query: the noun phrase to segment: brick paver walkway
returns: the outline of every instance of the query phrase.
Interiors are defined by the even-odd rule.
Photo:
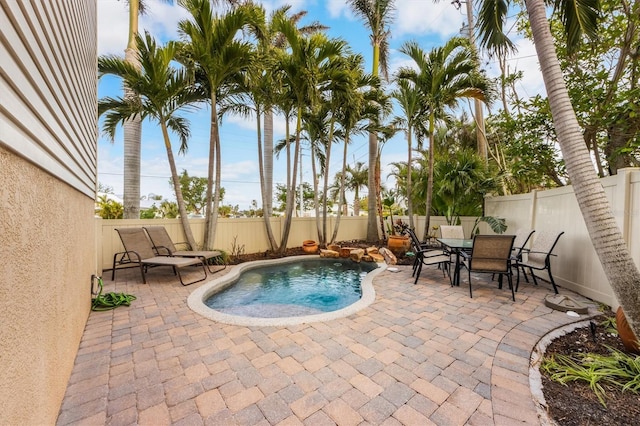
[[[544,307],[543,298],[552,291],[545,282],[538,287],[522,283],[514,304],[507,289],[498,290],[496,284],[482,279],[474,287],[474,299],[469,298],[466,278],[459,288],[452,288],[439,270],[426,268],[417,286],[413,284],[410,267],[401,265],[399,273],[384,272],[375,278],[376,301],[369,307],[349,317],[326,322],[283,327],[244,327],[217,323],[199,316],[187,307],[186,299],[196,286],[182,287],[172,275],[159,269],[148,272],[149,285],[142,285],[136,270],[119,271],[115,282],[105,281],[105,291],[127,292],[137,296],[131,307],[122,307],[110,312],[91,312],[58,419],[58,425],[131,424],[155,425],[170,424],[197,425],[487,425],[540,424],[529,386],[529,363],[531,351],[541,336],[576,319]]]

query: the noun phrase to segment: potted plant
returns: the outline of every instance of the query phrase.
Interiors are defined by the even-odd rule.
[[[395,204],[395,197],[393,193],[389,191],[385,195],[383,199],[383,205],[387,207],[389,211],[390,222],[387,223],[387,230],[389,234],[387,241],[387,247],[398,257],[404,256],[410,247],[410,241],[408,235],[404,235],[408,226],[400,219],[394,221],[393,216],[393,207]]]

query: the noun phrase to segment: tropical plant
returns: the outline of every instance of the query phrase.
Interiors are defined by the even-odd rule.
[[[640,336],[640,272],[634,262],[619,228],[606,194],[595,170],[567,91],[547,18],[546,2],[542,0],[526,0],[525,4],[531,27],[533,38],[550,104],[551,113],[569,177],[592,242],[601,262],[606,276],[636,336]],[[580,1],[559,0],[554,3],[565,27],[566,43],[570,52],[574,52],[583,36],[596,38],[599,12],[597,1]],[[508,1],[483,0],[479,18],[480,44],[488,49],[503,51],[508,48],[509,43],[503,29],[508,9]]]
[[[454,108],[461,98],[474,98],[486,101],[490,82],[478,70],[477,58],[467,39],[453,37],[442,47],[432,49],[428,54],[421,49],[416,42],[405,42],[399,50],[408,56],[415,62],[417,69],[405,67],[400,68],[397,74],[398,80],[408,80],[419,94],[421,102],[421,115],[428,116],[429,154],[429,177],[427,182],[426,205],[426,218],[424,239],[426,239],[430,225],[430,220],[433,190],[433,173],[435,149],[434,141],[435,121],[444,118],[446,108]]]
[[[115,98],[109,97],[102,98],[98,103],[98,113],[105,116],[102,129],[113,142],[117,126],[133,116],[140,116],[141,120],[148,118],[158,122],[161,129],[165,146],[183,229],[187,241],[195,248],[195,241],[189,223],[180,185],[172,146],[169,135],[169,129],[178,135],[180,142],[180,153],[186,152],[188,138],[190,134],[187,120],[177,114],[179,110],[193,104],[201,97],[193,87],[188,73],[183,69],[173,68],[172,63],[175,59],[178,47],[176,43],[171,41],[160,47],[149,33],[145,32],[144,38],[138,34],[136,43],[139,50],[138,56],[141,66],[140,70],[121,58],[114,56],[101,56],[98,60],[99,75],[111,74],[119,77],[135,92],[136,97]]]
[[[210,104],[210,127],[208,181],[205,210],[210,213],[206,215],[204,243],[204,247],[210,249],[214,241],[220,200],[221,154],[217,105],[218,101],[217,96],[223,86],[229,83],[241,73],[249,69],[254,59],[254,50],[252,45],[238,36],[243,30],[252,31],[258,38],[262,37],[264,26],[264,12],[262,8],[249,3],[235,7],[223,15],[216,14],[210,0],[180,0],[180,4],[191,14],[190,18],[179,22],[179,30],[186,42],[181,53],[181,59],[188,67],[193,67],[201,85],[207,92],[206,97]]]
[[[393,123],[395,127],[403,129],[407,139],[407,170],[405,183],[407,196],[407,213],[409,217],[409,225],[413,230],[413,204],[411,195],[412,193],[412,166],[413,162],[412,158],[413,146],[412,138],[416,130],[421,133],[426,133],[426,130],[420,131],[423,121],[420,116],[421,108],[419,93],[409,80],[397,80],[398,88],[390,95],[395,99],[404,115],[395,117]]]
[[[280,250],[286,249],[288,239],[290,231],[293,208],[293,199],[296,186],[296,178],[300,148],[303,115],[307,110],[315,111],[321,101],[319,85],[327,80],[327,72],[333,65],[332,60],[337,59],[344,50],[345,41],[337,39],[330,39],[322,33],[317,33],[304,37],[296,27],[292,21],[283,17],[276,17],[273,24],[275,29],[281,32],[287,40],[289,47],[286,54],[281,55],[279,59],[279,66],[282,73],[282,81],[292,97],[296,118],[295,145],[293,159],[293,168],[287,196],[287,203]],[[289,139],[287,134],[287,144]]]
[[[123,204],[108,197],[108,194],[98,196],[96,203],[96,214],[103,219],[123,219],[123,210],[124,212]]]
[[[382,73],[383,78],[388,79],[388,68],[389,46],[388,40],[390,36],[389,26],[393,20],[394,0],[347,0],[356,15],[360,17],[371,31],[370,39],[373,48],[372,75],[376,78]],[[378,184],[376,182],[376,167],[379,152],[377,134],[374,130],[370,130],[369,134],[368,181],[368,187],[369,191],[368,204],[367,241],[374,241],[378,239],[376,216]]]

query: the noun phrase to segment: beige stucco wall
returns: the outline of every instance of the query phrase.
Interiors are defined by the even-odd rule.
[[[2,406],[0,413],[0,424],[27,425],[55,423],[90,309],[90,280],[95,268],[95,230],[93,214],[93,200],[19,157],[0,147],[0,232],[1,238],[0,253],[0,399]]]

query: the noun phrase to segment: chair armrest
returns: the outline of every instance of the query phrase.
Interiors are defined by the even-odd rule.
[[[179,243],[174,243],[175,246],[182,245],[186,246],[187,250],[189,251],[193,251],[193,249],[189,243],[187,242],[177,242]]]
[[[172,254],[169,248],[168,248],[164,246],[155,246],[154,248],[159,256],[171,256]]]
[[[472,258],[471,253],[469,253],[463,250],[460,250],[460,256],[464,258],[464,260],[468,260]]]
[[[437,256],[445,254],[444,250],[430,248],[426,248],[418,251],[417,254],[421,255],[424,257],[428,257]]]

